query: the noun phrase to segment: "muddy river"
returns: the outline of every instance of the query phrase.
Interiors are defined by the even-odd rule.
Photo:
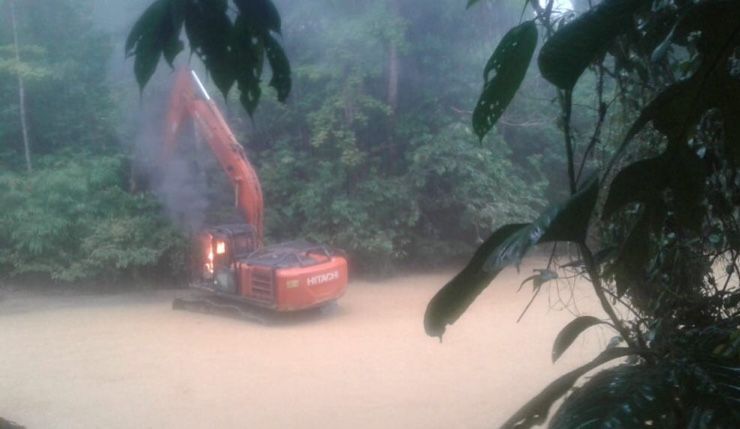
[[[554,335],[574,316],[559,309],[558,301],[572,299],[581,313],[601,316],[595,299],[585,286],[543,292],[520,323],[515,322],[532,295],[529,285],[517,294],[519,283],[534,268],[530,265],[504,272],[447,334],[442,343],[425,335],[421,321],[428,300],[453,273],[400,276],[383,282],[354,281],[335,311],[266,326],[229,318],[170,310],[171,299],[184,291],[164,291],[101,295],[82,295],[5,292],[0,303],[0,415],[30,428],[487,428],[496,426],[559,374],[595,356],[611,334],[598,328],[588,332],[554,365],[549,358]]]

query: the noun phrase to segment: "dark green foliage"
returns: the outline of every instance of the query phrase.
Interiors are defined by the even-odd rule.
[[[649,2],[645,0],[605,0],[573,21],[568,23],[547,40],[540,52],[538,60],[539,66],[542,76],[561,89],[568,90],[572,89],[584,71],[598,56],[603,54],[616,37],[625,32],[632,22],[632,17],[637,8]]]
[[[511,29],[503,38],[485,66],[484,73],[484,87],[473,114],[473,127],[478,137],[482,139],[490,130],[500,117],[515,95],[524,79],[537,43],[537,29],[534,21],[528,21]]]
[[[582,332],[604,322],[620,335],[595,361],[556,380],[505,423],[504,428],[527,428],[546,422],[552,404],[566,397],[549,424],[553,428],[615,428],[650,427],[731,428],[740,421],[740,308],[740,272],[736,263],[740,254],[738,158],[740,137],[735,119],[740,111],[737,54],[740,50],[740,3],[733,1],[668,2],[640,0],[606,0],[575,17],[557,15],[547,7],[531,4],[547,37],[539,58],[541,74],[558,88],[571,201],[567,205],[547,211],[534,223],[503,228],[479,248],[472,262],[432,299],[424,319],[428,334],[441,336],[447,324],[454,322],[504,266],[518,262],[531,246],[545,241],[568,241],[576,243],[579,256],[559,267],[589,279],[609,321],[584,315],[569,323],[555,340],[552,356],[556,361]],[[572,97],[591,85],[595,94],[590,136],[583,136]],[[553,258],[547,267],[532,277],[534,300],[545,282],[556,279]],[[576,389],[579,379],[610,359],[631,356],[618,366],[597,373]],[[621,144],[603,140],[603,126],[621,123]],[[602,170],[602,180],[577,188],[588,168]],[[615,122],[611,103],[620,105],[623,117]],[[614,91],[614,101],[606,102],[607,91]],[[606,155],[600,159],[593,154],[601,148]],[[631,313],[621,317],[614,307]],[[587,231],[599,239],[587,240]],[[611,348],[621,342],[625,348]]]
[[[510,265],[518,264],[527,252],[536,244],[555,241],[583,242],[599,188],[597,181],[592,180],[585,188],[565,203],[547,210],[540,218],[529,224],[506,225],[495,232],[480,246],[467,266],[438,292],[428,306],[425,315],[425,328],[428,335],[440,337],[444,334],[447,325],[454,323],[476,298],[503,269]]]
[[[528,224],[513,224],[504,226],[493,233],[478,249],[471,260],[463,270],[437,293],[428,305],[425,317],[425,329],[428,335],[442,338],[447,326],[455,322],[501,270],[496,271],[484,270],[484,266],[490,255],[494,253],[505,241],[518,232],[526,228]]]
[[[131,29],[125,45],[126,56],[134,56],[134,71],[141,90],[148,83],[162,57],[172,66],[174,60],[184,47],[180,35],[184,27],[191,49],[206,65],[214,82],[226,98],[235,82],[240,92],[241,103],[250,115],[254,113],[261,95],[261,78],[265,57],[269,62],[273,75],[269,85],[275,87],[279,101],[285,101],[290,91],[291,83],[289,63],[281,45],[273,35],[281,33],[281,19],[271,0],[234,0],[235,10],[229,0],[155,0],[141,16]]]
[[[131,195],[124,190],[123,160],[119,157],[100,157],[82,156],[75,160],[66,157],[43,157],[33,175],[6,173],[0,174],[0,204],[5,210],[0,222],[0,266],[8,276],[39,276],[61,281],[104,279],[110,281],[136,275],[184,271],[183,238],[162,216],[160,207],[147,195]]]
[[[582,376],[609,361],[627,356],[632,353],[629,349],[623,348],[612,348],[604,351],[592,361],[563,375],[553,382],[548,385],[545,389],[522,407],[509,419],[500,427],[503,429],[520,429],[529,428],[544,423],[553,404],[569,391]]]
[[[740,368],[735,361],[719,358],[704,350],[697,351],[703,354],[690,359],[670,360],[659,366],[646,364],[634,365],[621,365],[598,373],[573,392],[554,415],[549,426],[554,429],[568,429],[576,427],[591,428],[705,428],[727,429],[736,427],[740,417]]]
[[[593,326],[604,323],[602,320],[592,316],[580,316],[568,323],[560,332],[554,341],[552,353],[552,361],[554,362],[558,360],[560,356],[564,353],[582,332]]]

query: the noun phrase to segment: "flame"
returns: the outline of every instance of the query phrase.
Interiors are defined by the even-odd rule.
[[[213,263],[214,259],[214,254],[213,250],[209,245],[209,249],[207,261],[205,265],[206,270],[210,273],[212,274],[214,271],[214,267]]]
[[[221,241],[217,241],[216,246],[216,254],[220,254],[218,255],[224,254],[226,250],[225,247],[225,242]]]

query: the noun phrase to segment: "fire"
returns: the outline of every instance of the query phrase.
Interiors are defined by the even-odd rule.
[[[213,250],[209,245],[209,249],[207,261],[205,265],[206,270],[210,273],[212,274],[214,270],[214,266],[213,264],[214,258],[214,254]]]

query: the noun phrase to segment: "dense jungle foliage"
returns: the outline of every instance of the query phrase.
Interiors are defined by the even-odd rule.
[[[479,66],[503,31],[521,12],[515,1],[488,5],[472,18],[457,2],[397,1],[364,2],[284,1],[277,4],[282,12],[282,36],[273,35],[271,44],[283,47],[290,60],[291,73],[257,82],[234,79],[237,87],[252,95],[233,90],[231,99],[218,99],[231,125],[258,169],[265,193],[268,241],[304,238],[343,248],[350,254],[355,272],[387,273],[405,266],[433,266],[466,256],[495,226],[534,214],[562,192],[563,175],[549,173],[561,160],[556,151],[545,150],[557,144],[555,92],[542,92],[544,81],[533,78],[513,105],[511,116],[480,146],[469,124],[469,114],[480,86]],[[17,53],[12,25],[0,25],[0,128],[2,179],[0,198],[4,212],[0,222],[0,266],[2,277],[64,280],[127,279],[138,275],[182,278],[192,224],[180,225],[166,209],[167,196],[160,195],[137,170],[142,163],[139,129],[160,130],[172,75],[165,67],[153,73],[184,46],[162,43],[163,59],[144,64],[134,61],[122,62],[123,41],[137,18],[151,2],[142,0],[123,4],[106,0],[62,0],[57,2],[4,2],[0,14],[4,24],[11,24],[11,3],[16,23]],[[232,193],[217,166],[208,168],[206,220],[234,219]],[[18,77],[23,81],[31,172],[25,164]],[[228,73],[209,71],[206,84],[216,94],[227,87]],[[133,62],[139,79],[145,73],[152,81],[139,99],[129,72]],[[114,9],[128,17],[125,24],[99,18],[96,9]],[[197,51],[211,42],[186,40]],[[149,159],[159,141],[149,138]],[[252,119],[236,106],[245,102]],[[272,92],[277,87],[279,97],[258,96]],[[182,65],[188,59],[179,57],[174,66]]]

